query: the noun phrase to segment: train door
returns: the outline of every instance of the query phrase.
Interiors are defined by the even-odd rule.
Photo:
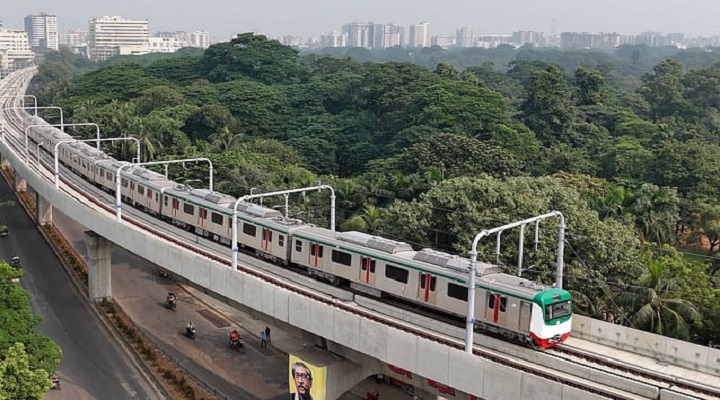
[[[530,303],[524,301],[520,301],[520,316],[518,328],[520,332],[528,332],[529,330],[531,317],[532,307]]]
[[[207,217],[207,209],[200,207],[197,208],[199,209],[198,216],[198,223],[200,227],[200,228],[205,229],[204,224],[205,221]]]
[[[146,208],[151,209],[153,209],[152,202],[153,191],[151,189],[147,188],[146,189],[147,193],[146,194]]]
[[[177,215],[179,208],[179,199],[175,198],[172,198],[172,218],[176,220],[177,220]]]
[[[418,300],[422,301],[426,303],[435,304],[436,302],[436,282],[437,278],[433,275],[428,273],[420,273],[419,275],[418,296],[417,294]]]
[[[507,297],[500,295],[500,294],[488,292],[486,300],[485,319],[496,325],[505,325],[506,315]]]
[[[314,242],[310,242],[309,245],[310,250],[309,255],[308,265],[316,269],[322,269],[323,248],[324,246]]]
[[[271,253],[273,232],[271,230],[267,228],[263,228],[262,231],[261,244],[261,248],[264,252],[269,253]]]
[[[370,286],[375,286],[375,282],[376,260],[369,257],[361,257],[361,265],[359,273],[359,280],[363,283]]]

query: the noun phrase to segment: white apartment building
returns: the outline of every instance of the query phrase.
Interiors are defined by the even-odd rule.
[[[197,47],[201,48],[206,49],[210,47],[210,36],[209,32],[205,31],[195,31],[190,34],[190,43],[192,47]]]
[[[87,46],[87,40],[88,32],[76,29],[66,32],[60,34],[60,45],[74,48],[80,46]]]
[[[27,32],[0,28],[0,70],[10,72],[30,65],[34,62],[35,55],[31,50],[29,44],[28,36]]]
[[[375,48],[389,48],[399,46],[403,46],[404,42],[404,34],[405,30],[404,27],[392,24],[377,24],[375,31]]]
[[[43,13],[39,14],[29,15],[25,17],[25,30],[28,34],[30,48],[42,50],[44,49],[59,50],[59,38],[57,16]]]
[[[374,41],[373,28],[375,24],[371,23],[352,23],[343,25],[342,32],[347,35],[347,47],[361,47],[370,48],[374,46]]]
[[[149,37],[149,48],[151,53],[173,53],[182,48],[187,47],[187,42],[180,37]]]
[[[336,31],[334,31],[328,34],[320,36],[320,47],[347,47],[348,43],[348,33],[343,33]]]
[[[90,59],[94,61],[101,61],[117,55],[140,55],[150,53],[149,21],[145,20],[127,20],[117,16],[102,16],[102,17],[91,19],[89,23],[87,52]]]
[[[473,35],[473,29],[466,27],[461,27],[456,30],[456,38],[455,45],[458,47],[474,47],[475,45]]]
[[[429,22],[421,22],[421,23],[409,26],[409,38],[408,47],[430,47],[430,41]]]

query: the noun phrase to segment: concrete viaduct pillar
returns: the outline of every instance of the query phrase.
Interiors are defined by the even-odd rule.
[[[370,376],[375,375],[379,372],[376,361],[372,366],[357,363],[316,348],[308,348],[290,355],[290,360],[291,364],[289,368],[296,362],[301,362],[318,372],[325,372],[325,399],[337,399],[344,393],[351,389]],[[321,384],[319,377],[314,377],[314,384]],[[290,385],[294,393],[294,381],[291,380]]]
[[[27,187],[27,184],[25,179],[18,174],[16,172],[15,177],[15,188],[17,192],[22,192],[26,191]]]
[[[52,218],[53,210],[52,204],[49,202],[39,194],[36,194],[36,221],[40,226],[44,226],[52,222]]]
[[[111,258],[114,248],[114,244],[93,231],[85,231],[85,240],[88,252],[88,277],[89,299],[95,301],[111,298]]]

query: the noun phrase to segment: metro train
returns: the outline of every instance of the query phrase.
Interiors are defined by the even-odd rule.
[[[354,231],[338,232],[318,227],[294,218],[286,218],[277,210],[249,202],[240,204],[238,211],[238,247],[283,266],[303,268],[310,274],[335,285],[343,284],[370,296],[395,298],[464,318],[468,304],[467,272],[470,264],[469,259],[430,249],[414,251],[409,244]],[[520,277],[502,273],[498,266],[478,262],[474,316],[477,329],[499,334],[510,340],[517,340],[543,349],[562,343],[570,335],[572,319],[571,294],[565,290],[541,285]],[[121,173],[121,197],[123,202],[161,219],[213,241],[231,246],[234,197],[205,189],[194,189],[168,179],[163,175],[140,166],[128,165]],[[71,142],[59,147],[59,159],[62,164],[106,192],[115,194],[115,175],[122,163],[84,142]],[[59,141],[73,140],[71,136],[49,125],[43,119],[27,116],[25,123],[48,126],[30,130],[27,135],[45,149],[53,149]]]

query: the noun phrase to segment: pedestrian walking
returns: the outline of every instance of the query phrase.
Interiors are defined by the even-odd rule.
[[[267,346],[267,337],[265,329],[260,332],[261,346],[261,348],[266,348]]]
[[[270,342],[271,340],[271,335],[270,337],[271,330],[268,325],[267,327],[266,325],[265,330],[266,338],[267,342]]]

